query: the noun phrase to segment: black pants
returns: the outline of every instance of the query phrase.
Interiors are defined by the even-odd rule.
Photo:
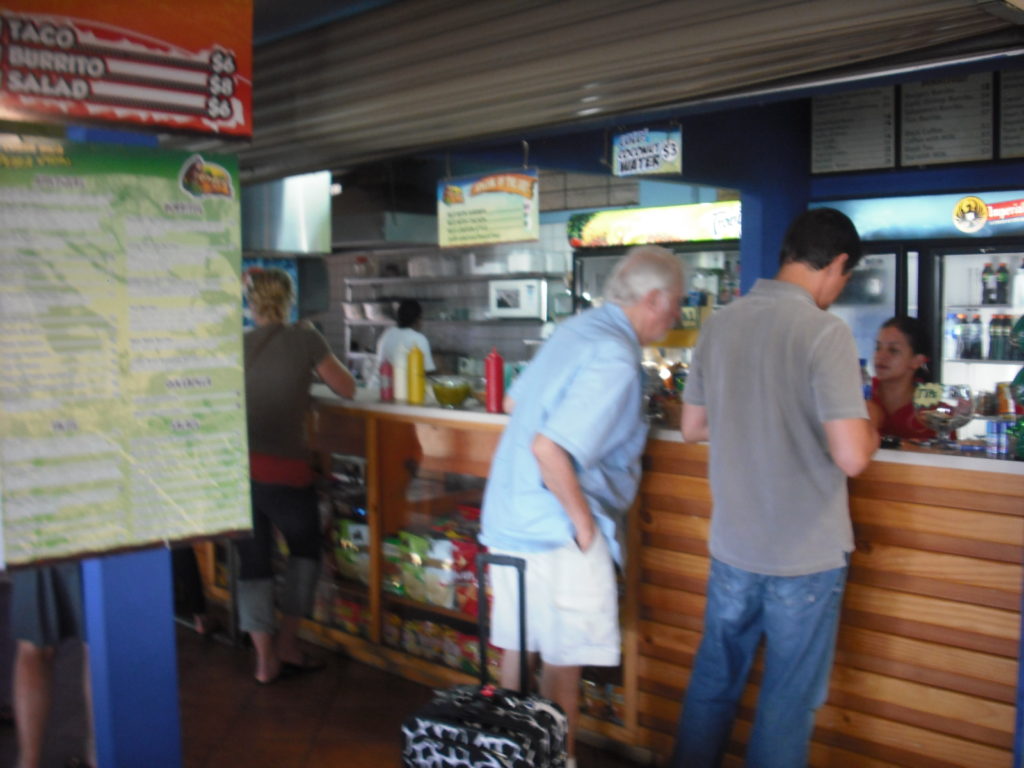
[[[188,618],[206,613],[206,602],[197,560],[192,545],[177,545],[171,550],[175,613],[180,616]]]
[[[267,484],[251,481],[253,538],[238,540],[236,544],[239,557],[239,577],[243,580],[272,578],[271,560],[274,544],[273,528],[277,528],[284,536],[291,557],[319,560],[321,549],[321,537],[317,495],[314,487],[297,488],[289,486]]]

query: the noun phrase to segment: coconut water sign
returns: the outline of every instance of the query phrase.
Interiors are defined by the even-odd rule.
[[[660,174],[682,174],[682,135],[681,128],[666,130],[654,130],[646,128],[613,136],[612,167],[615,176],[626,176]]]

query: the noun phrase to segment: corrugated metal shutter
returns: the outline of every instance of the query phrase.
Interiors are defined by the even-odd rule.
[[[654,2],[620,0],[407,0],[259,48],[255,55],[254,139],[239,152],[246,179],[265,178],[318,169],[340,169],[360,163],[490,136],[512,135],[540,127],[571,123],[589,115],[618,115],[899,54],[1012,28],[1012,22],[985,10],[989,0],[669,0]]]

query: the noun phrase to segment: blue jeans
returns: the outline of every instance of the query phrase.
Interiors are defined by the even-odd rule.
[[[685,697],[671,767],[680,768],[718,766],[728,743],[736,708],[762,635],[765,639],[764,669],[754,724],[746,754],[746,765],[761,768],[801,768],[807,765],[807,753],[816,710],[825,702],[833,659],[840,608],[848,567],[795,577],[766,576],[735,568],[713,558],[708,585],[704,632]]]

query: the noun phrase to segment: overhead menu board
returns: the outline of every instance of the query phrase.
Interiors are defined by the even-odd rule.
[[[6,563],[17,564],[242,529],[250,527],[241,335],[240,226],[237,167],[233,158],[96,145],[19,143],[12,139],[0,149],[0,419],[0,508]]]
[[[901,165],[922,165],[991,160],[993,155],[993,73],[977,74],[901,85]]]
[[[444,179],[437,182],[438,242],[441,247],[449,247],[539,240],[539,171],[535,168],[525,168],[520,170]]]
[[[1024,70],[1000,72],[1000,149],[999,153],[1001,158],[1017,158],[1024,157]]]
[[[812,101],[812,173],[821,173],[890,168],[895,166],[895,89],[890,86],[845,93],[840,93],[814,97]]]
[[[251,137],[252,51],[252,0],[178,0],[172,3],[123,0],[0,0],[0,119],[18,121],[50,119],[89,119],[242,137]]]

